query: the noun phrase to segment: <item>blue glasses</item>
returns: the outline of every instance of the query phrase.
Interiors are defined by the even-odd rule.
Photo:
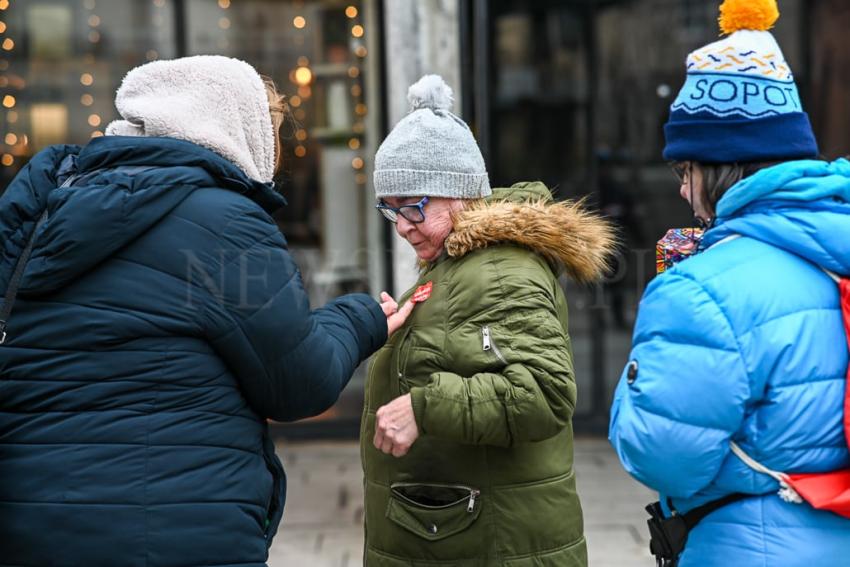
[[[381,199],[376,206],[386,219],[393,223],[397,223],[398,219],[398,215],[400,215],[410,222],[416,224],[423,222],[425,219],[424,207],[429,201],[427,195],[415,204],[403,205],[399,207],[392,207],[388,205]]]

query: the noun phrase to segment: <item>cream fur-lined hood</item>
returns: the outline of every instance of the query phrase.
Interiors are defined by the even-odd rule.
[[[553,265],[563,267],[571,278],[580,283],[591,283],[602,278],[609,266],[610,259],[618,244],[614,229],[610,222],[585,208],[580,201],[553,202],[550,192],[541,182],[520,183],[505,189],[495,189],[492,198],[473,202],[455,216],[454,230],[445,241],[446,252],[452,257],[460,257],[474,250],[500,243],[515,243],[531,249],[545,258]]]
[[[252,66],[240,60],[221,56],[194,56],[171,60],[155,61],[130,70],[117,92],[115,104],[123,119],[112,122],[106,129],[106,135],[170,137],[195,143],[217,153],[234,163],[252,179],[267,182],[273,180],[275,160],[274,136],[267,94],[262,79]]]

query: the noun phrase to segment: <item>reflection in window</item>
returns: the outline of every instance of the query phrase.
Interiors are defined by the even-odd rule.
[[[585,149],[584,113],[588,102],[587,55],[587,36],[583,29],[584,20],[580,13],[568,7],[543,8],[535,10],[520,7],[496,15],[494,23],[494,58],[496,92],[493,97],[492,116],[494,158],[491,162],[491,178],[498,186],[525,179],[542,179],[552,186],[581,185],[576,175],[581,172]]]
[[[71,56],[72,48],[72,12],[69,6],[55,5],[37,5],[29,8],[27,25],[29,44],[29,52],[31,57],[46,60],[62,59]]]
[[[364,136],[369,112],[364,93],[368,33],[362,3],[329,1],[213,0],[82,0],[62,3],[12,2],[0,14],[0,90],[3,155],[0,181],[3,187],[35,152],[52,143],[85,143],[90,137],[102,135],[107,124],[117,117],[113,104],[115,90],[128,69],[148,61],[176,56],[178,42],[186,46],[187,54],[217,53],[244,59],[275,80],[283,92],[288,94],[293,118],[285,133],[285,165],[280,181],[289,202],[277,218],[292,245],[300,246],[311,275],[323,282],[316,301],[321,302],[345,290],[365,289],[364,237],[361,220],[367,181]],[[174,16],[180,8],[185,11],[183,19]],[[178,21],[185,22],[181,30],[174,28]]]
[[[0,44],[7,48],[0,52],[0,93],[3,103],[0,115],[4,146],[0,172],[0,188],[5,186],[34,153],[53,143],[83,144],[92,137],[102,135],[104,128],[116,115],[113,103],[115,91],[124,75],[132,67],[156,58],[174,56],[173,5],[165,0],[81,0],[64,2],[10,2],[0,13]],[[10,133],[14,135],[15,144],[8,144]]]
[[[278,182],[289,203],[276,217],[299,264],[305,285],[315,306],[348,291],[369,291],[365,219],[369,197],[367,170],[370,150],[365,137],[372,110],[366,105],[366,80],[370,74],[368,41],[377,30],[369,28],[367,17],[371,2],[355,0],[124,0],[0,1],[0,192],[36,152],[51,144],[82,144],[103,133],[109,122],[117,118],[113,97],[124,75],[134,67],[150,61],[197,54],[219,54],[243,59],[271,78],[288,97],[294,120],[283,128],[284,166]],[[360,412],[362,379],[354,378],[348,401],[335,410],[356,418]]]
[[[30,120],[33,146],[40,148],[55,144],[64,143],[68,138],[68,107],[61,103],[35,103],[30,106]]]
[[[209,0],[190,0],[187,4],[187,46],[190,54],[216,52],[246,60],[273,79],[289,97],[293,120],[286,128],[284,146],[284,168],[279,180],[289,204],[275,216],[291,244],[295,246],[307,273],[307,283],[316,302],[320,303],[342,292],[367,289],[365,242],[361,212],[365,206],[367,176],[364,137],[368,115],[364,87],[368,52],[366,41],[368,32],[360,2],[341,3],[332,1],[286,2],[263,0],[244,0],[211,4]]]

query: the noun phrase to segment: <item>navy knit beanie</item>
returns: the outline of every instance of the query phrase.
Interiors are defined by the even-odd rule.
[[[817,157],[818,149],[808,116],[803,110],[792,73],[773,35],[769,32],[779,16],[776,0],[727,0],[721,5],[719,22],[722,31],[728,37],[696,50],[687,57],[687,79],[671,108],[670,117],[664,129],[666,141],[663,157],[670,161],[694,161],[709,163],[776,161]]]

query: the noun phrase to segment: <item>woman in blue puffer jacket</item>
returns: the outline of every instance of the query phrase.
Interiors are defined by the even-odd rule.
[[[679,560],[679,567],[761,566],[766,567],[850,566],[850,519],[780,498],[778,481],[749,467],[730,450],[735,441],[750,457],[775,471],[809,473],[832,471],[850,466],[850,457],[842,423],[848,355],[837,284],[826,271],[843,278],[850,276],[850,161],[818,162],[815,140],[779,47],[767,30],[778,15],[774,1],[727,1],[721,9],[721,25],[729,36],[689,55],[687,81],[671,109],[665,153],[681,176],[681,192],[708,227],[698,254],[654,279],[640,305],[631,358],[615,393],[609,437],[628,473],[658,492],[665,514],[682,513],[739,492],[745,496],[708,514],[691,531]],[[765,68],[778,71],[766,77]]]
[[[286,112],[285,101],[247,63],[223,57],[202,56],[150,63],[129,72],[117,94],[116,105],[124,118],[84,147],[52,146],[35,156],[0,197],[0,290],[10,299],[14,272],[34,233],[34,240],[0,350],[0,565],[114,567],[263,566],[282,515],[286,481],[267,431],[266,418],[289,421],[318,414],[333,404],[358,364],[382,345],[395,325],[376,301],[365,295],[344,296],[313,312],[286,243],[270,214],[284,203],[271,182],[280,154],[279,128]],[[47,221],[35,229],[45,210]]]

